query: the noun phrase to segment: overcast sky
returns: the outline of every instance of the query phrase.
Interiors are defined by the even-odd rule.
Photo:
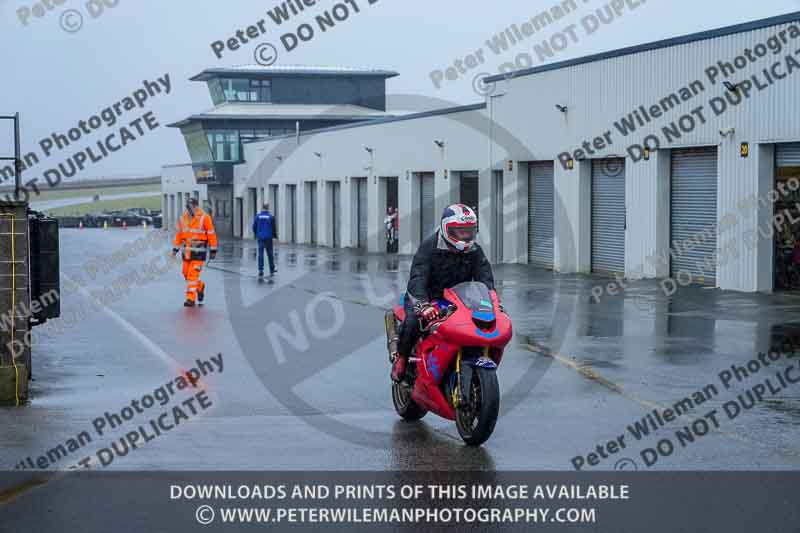
[[[124,123],[151,110],[161,126],[95,165],[88,165],[77,179],[109,175],[158,174],[161,165],[190,161],[179,131],[165,125],[213,107],[205,85],[187,79],[206,68],[252,63],[256,44],[269,41],[279,48],[278,64],[378,67],[392,69],[402,74],[388,82],[388,94],[413,94],[441,98],[460,105],[482,100],[473,90],[473,77],[480,72],[496,73],[500,64],[523,52],[532,52],[532,45],[578,23],[580,42],[572,43],[552,60],[562,60],[800,10],[800,0],[627,0],[630,5],[642,4],[589,36],[580,26],[581,19],[606,4],[608,0],[577,0],[578,10],[505,53],[495,56],[485,41],[512,24],[519,24],[561,2],[557,0],[371,0],[353,0],[361,11],[343,22],[287,53],[280,42],[280,36],[337,4],[336,0],[319,0],[318,5],[277,27],[266,13],[280,3],[275,0],[91,0],[90,5],[118,4],[93,18],[86,0],[49,0],[60,4],[41,18],[34,17],[34,0],[0,0],[0,115],[19,111],[22,116],[23,149],[43,156],[38,141],[56,131],[63,133],[141,87],[142,81],[170,75],[171,95],[156,96],[141,109],[125,114]],[[217,59],[209,44],[226,38],[264,18],[267,34]],[[437,89],[431,79],[431,71],[442,70],[476,50],[483,50],[486,62],[455,81],[446,81]],[[62,151],[54,153],[25,175],[28,180],[115,131],[118,127],[103,127]],[[0,125],[0,151],[10,151],[10,128]],[[64,12],[70,9],[78,10],[84,18],[81,30],[70,34],[61,27],[75,28],[78,18]],[[20,9],[32,10],[25,26],[20,19]]]

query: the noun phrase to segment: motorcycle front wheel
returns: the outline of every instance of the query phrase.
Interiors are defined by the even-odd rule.
[[[461,403],[456,413],[456,423],[459,434],[466,444],[473,446],[478,446],[486,442],[493,432],[498,418],[500,401],[499,392],[499,385],[495,369],[475,368],[473,373],[470,397],[461,399]]]

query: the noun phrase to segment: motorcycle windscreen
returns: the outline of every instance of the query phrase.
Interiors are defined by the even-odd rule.
[[[478,282],[464,282],[452,288],[463,304],[463,305],[475,313],[485,313],[494,314],[493,305],[489,290],[485,284]]]

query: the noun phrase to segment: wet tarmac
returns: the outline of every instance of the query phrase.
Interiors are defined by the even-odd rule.
[[[204,307],[182,308],[184,287],[179,265],[167,262],[169,235],[141,230],[62,230],[63,318],[35,331],[32,401],[22,409],[0,409],[0,469],[63,470],[90,458],[94,468],[133,470],[385,470],[426,469],[483,470],[574,470],[575,458],[581,455],[584,470],[637,469],[644,470],[793,470],[800,467],[800,386],[787,378],[800,377],[800,359],[781,353],[744,377],[732,371],[800,333],[800,296],[727,293],[693,286],[667,297],[652,280],[632,283],[623,294],[592,300],[592,288],[609,280],[581,275],[560,275],[526,266],[504,265],[496,268],[500,295],[514,323],[515,335],[499,370],[503,411],[493,437],[480,449],[464,447],[453,424],[430,414],[418,423],[405,423],[393,413],[382,314],[404,287],[410,258],[329,249],[278,245],[278,275],[261,281],[255,275],[255,247],[253,242],[228,243],[202,275],[208,286]],[[731,402],[761,383],[765,387],[753,405],[730,420]],[[196,367],[201,378],[182,390],[175,379]],[[662,455],[649,467],[641,451],[661,443]],[[166,384],[174,385],[163,402],[142,408]],[[649,425],[648,413],[658,428],[636,440],[636,424]],[[120,251],[105,272],[102,260]],[[142,412],[123,411],[136,400]],[[210,361],[222,353],[221,368]],[[623,435],[624,446],[609,446]],[[123,422],[111,429],[118,414]]]

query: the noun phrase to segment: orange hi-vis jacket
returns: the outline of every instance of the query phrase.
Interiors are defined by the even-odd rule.
[[[184,250],[184,261],[197,260],[204,261],[208,251],[216,251],[218,246],[218,241],[214,226],[211,217],[198,207],[195,211],[194,216],[190,218],[189,214],[185,210],[177,224],[177,229],[173,247],[178,248],[183,246]]]

